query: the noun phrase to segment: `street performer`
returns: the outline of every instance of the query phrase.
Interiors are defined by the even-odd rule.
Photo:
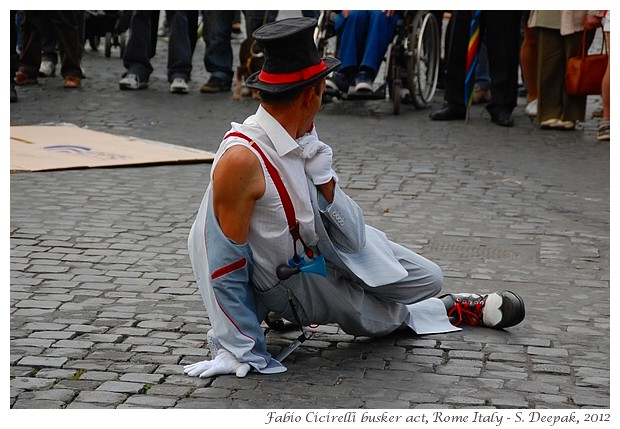
[[[435,263],[388,239],[384,233],[365,224],[361,208],[344,193],[332,168],[332,148],[319,140],[314,120],[320,106],[326,78],[340,63],[336,58],[321,58],[313,41],[314,19],[300,17],[280,20],[259,28],[252,35],[263,46],[265,59],[262,70],[249,77],[245,85],[260,91],[262,101],[256,113],[240,124],[234,122],[219,147],[212,166],[210,181],[187,241],[194,274],[212,326],[207,335],[211,359],[187,365],[184,370],[187,375],[205,377],[229,373],[243,378],[250,370],[265,374],[283,373],[287,369],[267,351],[265,335],[261,324],[269,313],[302,326],[336,323],[348,334],[359,336],[381,336],[407,326],[419,334],[457,331],[460,322],[499,328],[514,326],[522,321],[525,313],[523,300],[509,290],[488,294],[448,294],[436,299],[443,285],[443,273]]]

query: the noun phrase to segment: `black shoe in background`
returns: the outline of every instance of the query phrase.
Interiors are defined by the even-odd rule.
[[[11,103],[19,101],[18,100],[18,96],[16,91],[15,86],[13,81],[11,81],[10,90],[10,101]]]
[[[200,89],[200,93],[214,93],[226,91],[231,91],[231,82],[226,82],[217,77],[211,77]]]
[[[446,103],[443,107],[430,113],[429,115],[432,120],[443,121],[465,119],[466,117],[466,110],[465,106],[451,103]]]
[[[512,127],[514,124],[514,120],[512,116],[512,110],[502,106],[495,106],[487,105],[486,110],[490,113],[492,122],[498,125],[506,127]]]

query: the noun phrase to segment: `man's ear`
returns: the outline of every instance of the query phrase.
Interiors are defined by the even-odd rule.
[[[303,103],[305,108],[306,108],[310,107],[313,101],[313,98],[315,93],[314,86],[311,85],[304,89],[304,90],[302,94]]]

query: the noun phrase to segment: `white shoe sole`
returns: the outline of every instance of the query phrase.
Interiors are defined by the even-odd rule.
[[[366,82],[362,82],[357,84],[356,83],[355,90],[357,92],[371,92],[374,90],[373,89],[372,85]]]

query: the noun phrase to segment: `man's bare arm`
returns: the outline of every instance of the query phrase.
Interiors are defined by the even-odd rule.
[[[255,203],[264,193],[266,187],[262,168],[257,157],[249,148],[242,146],[233,146],[227,150],[217,163],[213,176],[213,200],[214,212],[223,233],[230,239],[239,244],[245,243],[248,237],[250,221]]]

